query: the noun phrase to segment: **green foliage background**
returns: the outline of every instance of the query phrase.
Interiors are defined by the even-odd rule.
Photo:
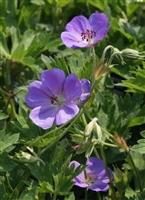
[[[145,52],[145,1],[129,0],[124,1],[120,0],[0,0],[0,196],[2,200],[51,199],[54,193],[59,199],[72,200],[75,198],[72,188],[73,184],[70,180],[81,172],[81,168],[74,172],[72,168],[68,168],[71,156],[85,164],[84,149],[80,150],[82,152],[74,152],[72,146],[77,144],[82,141],[82,133],[85,129],[85,125],[80,117],[73,126],[67,125],[63,127],[45,131],[36,126],[30,121],[29,116],[30,109],[25,105],[25,97],[27,93],[27,86],[34,80],[39,79],[41,72],[45,69],[49,69],[57,67],[65,71],[66,74],[75,73],[80,79],[85,78],[90,79],[92,68],[92,57],[89,49],[80,49],[74,50],[66,48],[61,41],[60,36],[66,25],[75,15],[82,15],[89,17],[92,12],[104,12],[108,17],[111,28],[105,39],[95,46],[97,63],[104,49],[107,45],[111,45],[120,50],[127,48],[131,48],[141,52]],[[112,134],[117,131],[126,141],[129,147],[137,170],[141,185],[139,187],[137,178],[132,164],[124,151],[115,148],[109,147],[105,149],[107,162],[114,172],[115,176],[114,185],[118,200],[141,200],[145,199],[145,111],[145,62],[141,60],[135,60],[131,59],[125,60],[124,66],[117,59],[113,62],[116,64],[106,76],[101,78],[95,88],[93,97],[87,102],[86,109],[89,115],[86,115],[87,124],[90,122],[89,114],[92,118],[97,117],[101,126]],[[112,199],[106,194],[101,194],[100,199]],[[90,194],[89,200],[96,198],[95,194]],[[76,194],[79,200],[84,198]],[[47,137],[41,137],[47,133]]]

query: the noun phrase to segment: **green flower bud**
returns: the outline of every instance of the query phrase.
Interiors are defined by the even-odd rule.
[[[39,158],[35,157],[32,155],[26,152],[21,151],[21,153],[19,154],[17,154],[17,159],[18,157],[20,161],[23,162],[29,163],[33,163],[39,160]]]
[[[144,60],[145,59],[145,55],[142,51],[142,53],[136,50],[128,48],[127,48],[123,50],[122,49],[121,54],[123,58],[134,59],[139,59]]]
[[[84,136],[87,137],[89,137],[92,132],[94,128],[94,124],[97,123],[95,122],[99,120],[96,118],[94,118],[86,127],[84,132]]]

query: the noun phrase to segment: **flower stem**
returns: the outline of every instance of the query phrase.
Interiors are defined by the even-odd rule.
[[[84,113],[82,115],[82,120],[84,124],[84,126],[87,126],[87,123]]]
[[[10,69],[11,66],[10,65],[10,60],[7,59],[6,62],[6,67],[7,68],[3,69],[3,74],[5,81],[5,85],[7,89],[9,88],[10,84],[10,74],[11,76]]]
[[[95,147],[94,145],[94,149],[93,149],[95,154],[97,158],[101,158],[100,157],[96,148]]]
[[[95,192],[97,193],[97,199],[95,200],[101,200],[101,197],[99,192]]]
[[[53,131],[57,131],[61,129],[65,126],[66,126],[67,123],[63,125],[54,130],[51,131],[38,138],[33,142],[32,141],[31,145],[34,144],[43,138],[47,137],[49,134],[55,132]],[[61,136],[62,137],[67,133],[70,128],[82,114],[83,113],[83,109],[82,109],[79,114],[75,117],[68,127],[66,128]],[[48,146],[47,146],[43,149],[41,151],[39,155],[42,155],[46,150],[50,148],[49,144]],[[58,137],[57,141],[61,138],[59,137]]]
[[[112,193],[112,200],[116,200],[116,196],[113,184],[112,179],[109,172],[107,165],[106,157],[105,154],[102,144],[100,143],[99,145],[102,157],[103,160],[105,165],[105,169],[110,182],[110,186]]]
[[[116,149],[117,146],[113,144],[108,143],[101,141],[103,145],[111,147],[115,147]]]
[[[102,55],[102,59],[106,59],[105,58],[106,53],[109,49],[114,50],[114,47],[112,45],[108,45],[104,50]]]
[[[85,188],[85,200],[88,200],[87,195],[88,197],[88,190],[89,189]]]
[[[91,15],[91,11],[89,5],[88,0],[86,0],[86,5],[88,12],[89,15]]]
[[[96,58],[95,49],[96,48],[92,47],[93,61],[92,74],[92,85],[94,85],[95,79],[94,75],[94,71],[96,66]]]
[[[132,157],[129,151],[126,151],[130,160],[131,163],[133,167],[133,169],[137,179],[139,188],[141,193],[143,190],[140,180],[140,177],[137,169],[134,162]]]
[[[55,193],[53,196],[53,200],[56,200],[57,195]]]
[[[110,66],[115,56],[118,56],[116,55],[120,56],[122,54],[119,52],[114,52],[111,56],[108,62],[108,66]]]
[[[115,137],[106,130],[100,126],[101,130],[106,133],[109,137],[113,138]]]

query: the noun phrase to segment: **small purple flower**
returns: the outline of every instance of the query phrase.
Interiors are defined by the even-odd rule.
[[[46,70],[41,74],[40,81],[35,81],[30,84],[28,88],[29,91],[27,96],[26,97],[26,102],[29,107],[33,109],[30,113],[30,119],[38,126],[44,129],[49,129],[47,128],[53,127],[52,126],[54,122],[58,125],[64,124],[73,118],[77,115],[79,111],[79,107],[76,105],[75,101],[81,97],[82,93],[82,89],[81,82],[80,82],[75,74],[71,74],[66,77],[63,71],[59,69],[55,68],[51,70]]]
[[[110,26],[108,26],[108,20],[107,16],[103,13],[99,13],[98,12],[91,14],[91,15],[88,20],[86,17],[82,16],[77,16],[72,19],[66,26],[66,31],[61,33],[61,38],[64,44],[69,48],[82,48],[94,46],[96,44],[105,37],[110,28]]]
[[[91,90],[91,85],[90,81],[89,81],[85,79],[81,79],[80,81],[82,90],[82,93],[78,100],[76,102],[77,105],[80,105],[86,102],[87,99],[89,98]]]
[[[87,188],[94,191],[98,192],[100,191],[104,191],[104,192],[108,190],[109,188],[109,179],[106,173],[104,164],[102,160],[94,157],[90,157],[89,159],[88,157],[86,164],[87,166],[84,172],[81,173],[72,180],[75,184],[75,185],[83,188]],[[76,161],[72,161],[70,164],[70,165],[74,164],[74,169],[75,169],[81,164]],[[114,177],[112,171],[108,168],[110,175],[113,181]]]

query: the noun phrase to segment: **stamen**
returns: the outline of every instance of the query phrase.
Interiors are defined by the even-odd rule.
[[[53,96],[51,98],[51,103],[53,104],[57,102],[57,100],[58,102],[57,97]]]
[[[93,179],[93,174],[89,173],[91,174],[87,174],[87,175],[90,181],[91,180]]]
[[[92,30],[88,30],[88,28],[86,31],[81,33],[81,37],[83,42],[86,43],[92,43],[93,42],[93,38],[96,36],[96,32]]]

